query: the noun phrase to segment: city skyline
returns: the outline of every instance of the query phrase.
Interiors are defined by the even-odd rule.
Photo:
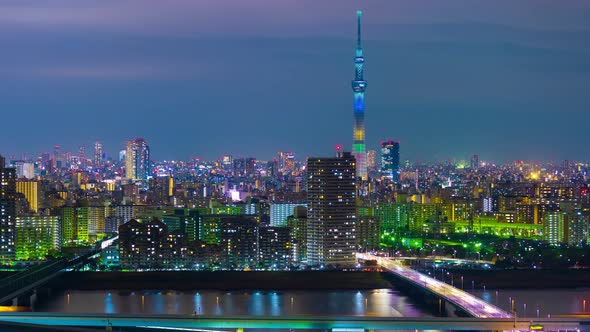
[[[131,16],[139,2],[120,4],[108,1],[90,7],[61,0],[61,7],[36,3],[2,4],[0,40],[6,41],[6,61],[0,62],[3,84],[12,87],[0,93],[4,119],[17,125],[5,127],[0,136],[0,151],[7,156],[51,150],[54,143],[74,152],[84,140],[88,148],[95,139],[103,141],[105,151],[119,151],[123,142],[134,137],[145,137],[152,144],[154,159],[186,159],[196,156],[211,160],[223,154],[254,155],[265,160],[286,147],[303,155],[323,154],[339,143],[350,151],[350,63],[355,44],[355,10],[365,11],[364,44],[371,60],[366,72],[371,85],[367,107],[371,110],[366,118],[367,150],[377,150],[381,140],[394,139],[402,142],[402,159],[425,161],[468,158],[472,153],[495,161],[584,159],[585,135],[584,122],[571,120],[587,115],[588,51],[584,36],[590,27],[583,17],[590,9],[588,3],[573,1],[567,8],[544,1],[533,16],[527,14],[527,6],[501,1],[492,5],[452,1],[421,6],[395,1],[344,1],[335,6],[289,1],[279,5],[256,1],[241,10],[224,11],[224,5],[205,3],[198,5],[180,1],[164,10],[155,2],[142,7],[142,16]],[[218,22],[233,21],[232,25],[192,23],[205,12]],[[60,16],[60,8],[67,8],[78,15]],[[309,88],[310,76],[319,88]],[[30,134],[21,135],[25,124]],[[77,27],[84,37],[71,29]]]
[[[223,330],[309,331],[376,330],[578,331],[590,325],[590,160],[587,147],[590,74],[590,1],[500,0],[281,0],[99,0],[8,0],[0,5],[0,165],[0,330],[79,328],[110,331]]]
[[[481,155],[476,151],[458,156],[449,156],[441,158],[411,159],[405,156],[405,148],[402,144],[399,155],[400,166],[406,161],[418,164],[455,163],[468,166],[475,155],[482,162],[497,165],[503,165],[518,162],[546,165],[559,165],[565,161],[572,162],[586,163],[590,162],[589,157],[582,157],[569,159],[549,158],[526,159],[522,158],[508,159],[494,159]],[[265,161],[280,160],[282,155],[286,152],[291,153],[297,161],[303,162],[313,154],[294,151],[286,147],[276,151],[262,154],[230,153],[226,151],[220,151],[212,153],[210,158],[195,154],[182,158],[162,158],[152,157],[151,150],[149,160],[153,162],[176,161],[182,161],[187,162],[192,160],[213,161],[223,161],[224,157],[243,158],[253,158],[257,161]],[[147,141],[151,148],[152,142],[142,137],[127,139],[111,150],[102,147],[102,141],[89,142],[83,145],[72,145],[72,149],[59,145],[61,154],[76,158],[78,150],[82,147],[87,149],[100,142],[101,152],[104,156],[104,161],[121,162],[125,163],[126,142],[138,139]],[[0,156],[4,157],[8,166],[12,162],[29,161],[33,162],[42,158],[42,154],[48,154],[53,158],[55,145],[48,145],[46,149],[39,151],[23,151],[11,154],[0,151]],[[383,144],[392,141],[388,139],[380,140],[374,147],[367,148],[367,152],[375,153],[375,157],[379,159],[375,167],[382,164]],[[328,145],[319,154],[328,156],[336,155],[338,151],[351,152],[351,149],[345,149],[339,144]],[[85,159],[90,162],[96,157],[89,149]],[[396,139],[394,142],[400,147],[401,143]]]

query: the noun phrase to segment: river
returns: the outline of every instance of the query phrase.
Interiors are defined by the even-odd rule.
[[[35,311],[71,313],[114,313],[135,314],[140,313],[173,314],[234,315],[267,315],[272,316],[295,315],[360,315],[402,317],[417,317],[430,316],[411,299],[392,289],[376,289],[359,291],[349,290],[327,291],[251,291],[232,292],[209,290],[186,292],[151,290],[131,292],[109,291],[83,291],[73,290],[65,292],[54,293],[50,299],[42,302],[36,307]]]
[[[272,316],[295,315],[361,315],[395,317],[420,317],[432,316],[412,299],[394,289],[376,289],[359,291],[349,290],[327,291],[230,291],[203,290],[190,292],[155,290],[128,292],[102,290],[98,291],[88,291],[72,290],[53,294],[51,298],[37,305],[35,311],[74,313],[115,313],[132,314],[139,313],[172,314],[233,315],[267,315]],[[519,317],[546,317],[550,315],[590,312],[590,289],[511,290],[477,290],[473,293],[481,297],[488,302],[508,311],[512,310],[512,301]]]
[[[487,302],[495,305],[507,311],[511,311],[513,304],[519,317],[529,317],[533,318],[540,317],[547,317],[550,315],[556,315],[578,313],[585,312],[590,314],[590,287],[583,289],[554,289],[532,290],[507,289],[482,291],[478,290],[472,293],[482,298]]]

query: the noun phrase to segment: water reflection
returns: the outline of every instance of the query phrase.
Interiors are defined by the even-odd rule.
[[[364,299],[363,292],[362,294],[359,290],[355,295],[354,300],[354,314],[357,315],[363,315],[364,313],[365,297]]]
[[[264,315],[264,311],[263,298],[261,293],[259,292],[255,292],[250,298],[250,302],[248,306],[249,310],[248,313],[251,315]]]
[[[274,316],[289,315],[358,315],[419,317],[428,315],[417,308],[412,300],[390,289],[362,291],[302,291],[268,292],[258,291],[224,292],[209,290],[195,292],[143,291],[131,292],[87,291],[72,291],[53,298],[38,308],[38,311],[78,313],[118,313],[133,314],[140,313],[173,314],[224,315],[270,315]]]
[[[273,316],[277,316],[281,315],[281,306],[280,299],[279,295],[275,292],[272,292],[270,296],[270,306],[271,310],[270,314]]]
[[[586,312],[590,312],[589,308],[585,308],[584,300],[590,300],[590,289],[555,289],[533,290],[513,290],[509,289],[503,290],[488,290],[484,291],[476,291],[474,294],[483,298],[486,302],[494,304],[507,311],[516,310],[518,316],[532,318],[547,317],[551,315],[579,313]]]
[[[105,307],[104,312],[107,313],[114,313],[115,311],[114,305],[113,304],[112,297],[110,292],[108,292],[105,298]]]

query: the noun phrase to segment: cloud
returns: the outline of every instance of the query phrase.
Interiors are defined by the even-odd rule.
[[[13,67],[0,66],[0,73],[5,79],[18,80],[79,80],[83,81],[108,80],[115,80],[119,81],[132,80],[180,80],[193,79],[197,77],[202,77],[207,69],[203,67],[200,68],[194,64],[169,66],[168,64],[148,63],[140,63],[134,64],[116,63],[110,64],[103,63],[81,64],[51,64],[34,66],[26,65],[28,66],[21,65]]]
[[[419,24],[461,22],[479,22],[531,28],[552,29],[590,29],[590,24],[587,18],[590,13],[590,2],[583,0],[568,0],[566,6],[561,2],[546,0],[533,0],[516,2],[509,0],[480,1],[472,0],[430,0],[418,1],[396,0],[322,0],[295,0],[279,1],[257,0],[204,0],[200,1],[186,0],[54,0],[48,1],[26,0],[5,0],[0,3],[0,25],[50,28],[55,29],[70,29],[76,27],[87,29],[97,29],[130,33],[188,35],[217,35],[221,34],[242,35],[254,34],[261,35],[338,34],[345,22],[350,22],[356,9],[364,9],[367,14],[365,19],[368,24]]]
[[[46,78],[71,79],[125,80],[144,79],[180,79],[188,77],[187,71],[181,71],[159,65],[125,65],[117,64],[115,65],[70,66],[54,67],[41,68],[35,71],[38,76]]]

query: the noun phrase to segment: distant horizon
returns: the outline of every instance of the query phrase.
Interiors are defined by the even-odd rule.
[[[540,158],[524,159],[520,158],[505,160],[492,159],[477,153],[473,153],[465,156],[457,157],[449,157],[425,160],[404,158],[403,151],[403,145],[401,145],[400,152],[400,162],[408,161],[412,163],[426,164],[433,163],[441,163],[450,161],[456,163],[463,161],[469,164],[471,156],[478,154],[480,162],[504,165],[521,161],[525,163],[536,163],[544,165],[557,164],[567,161],[578,163],[584,163],[589,164],[590,160],[585,160],[581,158],[561,159],[544,160]],[[327,149],[325,153],[321,154],[302,154],[297,151],[289,149],[278,150],[273,154],[262,157],[255,154],[225,153],[221,153],[217,156],[207,157],[196,155],[183,158],[153,158],[153,152],[154,152],[149,140],[143,137],[147,142],[150,147],[151,160],[156,162],[171,161],[182,161],[186,162],[196,159],[207,161],[212,161],[219,160],[226,155],[231,155],[234,159],[241,158],[254,158],[258,161],[270,161],[277,157],[279,152],[293,152],[297,161],[304,161],[309,157],[328,157],[336,155],[336,144],[332,145],[332,149]],[[51,148],[36,153],[27,152],[16,154],[9,154],[0,150],[0,155],[6,159],[7,163],[11,161],[27,160],[33,160],[39,157],[43,153],[50,153],[53,157],[53,145]],[[118,159],[119,152],[126,150],[123,143],[121,149],[115,150],[111,150],[103,145],[103,152],[106,153],[106,157],[114,160]],[[89,145],[85,145],[87,159],[93,159],[94,153],[94,142]],[[68,152],[77,157],[79,146],[73,149],[69,149],[62,145],[59,144],[61,153]],[[381,153],[380,148],[369,148],[368,151],[375,150],[377,153],[378,163]],[[344,149],[343,152],[351,152],[350,149]],[[22,158],[24,154],[27,158]]]
[[[148,139],[155,160],[186,159],[196,156],[211,160],[225,154],[271,158],[277,151],[292,150],[298,155],[330,155],[336,143],[351,151],[353,131],[353,81],[356,34],[356,10],[363,11],[363,44],[367,85],[365,122],[367,150],[377,150],[378,141],[393,139],[401,141],[401,160],[467,160],[474,153],[482,159],[503,162],[518,160],[552,161],[589,159],[587,119],[590,115],[590,44],[586,35],[590,28],[590,1],[572,0],[564,3],[541,0],[479,2],[460,0],[411,2],[406,0],[347,0],[223,1],[143,0],[84,2],[65,0],[46,2],[25,0],[0,3],[0,40],[4,46],[0,69],[0,117],[0,152],[7,156],[50,151],[55,143],[76,154],[80,144],[90,152],[97,138],[111,154],[124,148],[124,140],[139,136]]]

